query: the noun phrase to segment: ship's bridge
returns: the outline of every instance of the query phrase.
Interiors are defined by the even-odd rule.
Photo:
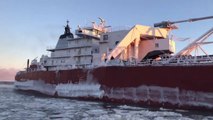
[[[111,26],[105,26],[105,20],[101,19],[103,18],[98,18],[100,19],[100,23],[98,24],[97,24],[94,22],[92,22],[92,26],[88,27],[82,27],[78,26],[78,28],[75,32],[76,35],[80,37],[91,37],[99,40],[101,36],[101,34],[105,33],[109,31],[108,28],[109,27]]]

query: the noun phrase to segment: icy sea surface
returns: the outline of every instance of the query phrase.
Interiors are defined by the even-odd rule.
[[[0,120],[59,120],[195,120],[213,120],[213,113],[210,112],[200,111],[172,110],[165,109],[159,108],[161,109],[155,109],[139,107],[135,106],[123,105],[108,103],[87,101],[83,101],[70,99],[55,98],[43,96],[38,94],[34,94],[25,92],[19,92],[14,90],[12,85],[0,84]]]

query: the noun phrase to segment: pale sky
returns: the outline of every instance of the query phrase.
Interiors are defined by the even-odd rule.
[[[0,3],[0,68],[8,69],[11,68],[20,69],[25,67],[28,58],[32,60],[36,57],[39,57],[43,54],[47,54],[46,49],[49,47],[54,47],[59,37],[64,31],[63,25],[65,25],[67,18],[70,22],[70,26],[73,28],[72,31],[77,28],[77,24],[82,26],[89,25],[93,21],[98,21],[98,17],[104,18],[107,22],[107,24],[113,27],[122,26],[129,26],[131,27],[136,24],[151,25],[151,27],[154,23],[166,20],[170,20],[172,21],[198,17],[213,16],[213,0],[1,0]],[[193,40],[201,35],[213,26],[213,19],[209,20],[192,23],[187,23],[179,24],[179,30],[175,30],[173,33],[178,38],[185,38],[189,37]],[[178,51],[190,42],[178,42],[177,49]]]

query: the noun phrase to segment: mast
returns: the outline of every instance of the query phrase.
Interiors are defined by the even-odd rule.
[[[70,30],[71,29],[69,25],[69,21],[67,19],[66,23],[67,21],[67,25],[65,26],[64,27],[64,35],[63,33],[60,37],[60,39],[67,38],[74,38],[74,37]]]

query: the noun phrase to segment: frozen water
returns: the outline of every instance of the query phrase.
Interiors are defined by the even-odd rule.
[[[52,119],[57,120],[82,120],[134,120],[181,120],[213,120],[213,113],[200,111],[189,111],[161,109],[156,109],[146,108],[135,106],[122,105],[118,104],[105,103],[101,102],[83,101],[78,100],[57,98],[47,97],[42,95],[34,94],[26,92],[15,91],[11,85],[0,85],[0,120],[48,120]]]

